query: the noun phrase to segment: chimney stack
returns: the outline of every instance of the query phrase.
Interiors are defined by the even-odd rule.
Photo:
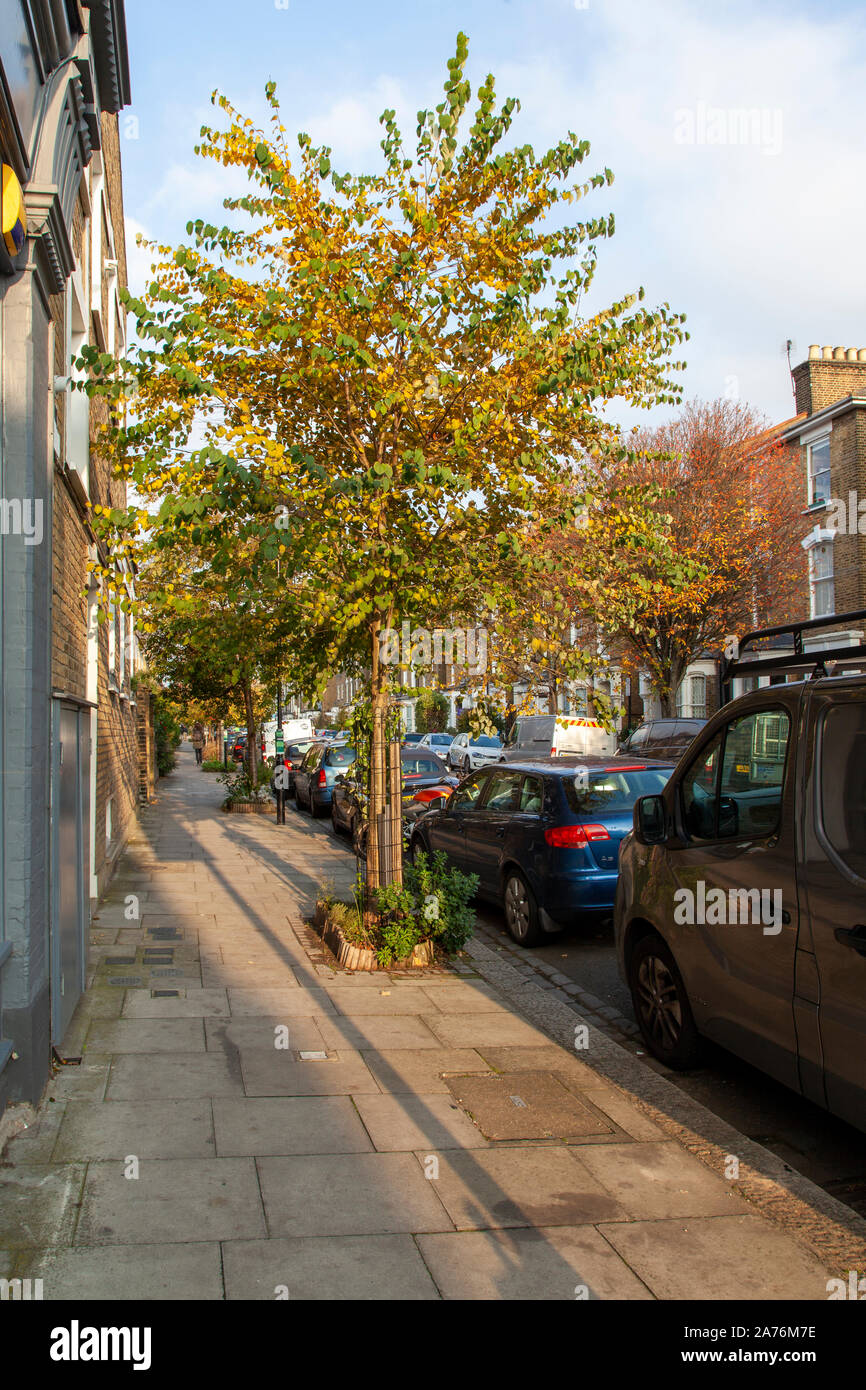
[[[811,415],[849,395],[866,397],[866,348],[846,348],[842,346],[821,346],[814,344],[809,346],[808,359],[794,368],[792,372],[795,390],[797,412]]]

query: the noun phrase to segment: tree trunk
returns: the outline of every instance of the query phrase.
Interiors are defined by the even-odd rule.
[[[387,752],[385,740],[388,695],[386,674],[380,662],[379,633],[380,625],[377,620],[372,627],[371,693],[372,716],[371,721],[370,780],[368,805],[367,852],[367,870],[366,877],[368,901],[372,890],[380,886],[380,832],[386,808],[386,764]]]
[[[253,703],[252,687],[250,682],[243,682],[243,693],[247,727],[247,764],[251,786],[254,792],[257,786],[258,760],[258,751],[256,741],[256,730]]]

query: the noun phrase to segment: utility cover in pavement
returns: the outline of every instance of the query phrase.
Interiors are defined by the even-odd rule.
[[[472,1075],[444,1077],[445,1082],[457,1102],[473,1119],[483,1135],[492,1140],[566,1139],[613,1133],[613,1127],[591,1106],[582,1102],[555,1077],[546,1072],[519,1071],[497,1075]]]

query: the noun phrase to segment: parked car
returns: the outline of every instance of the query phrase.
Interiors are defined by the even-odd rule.
[[[418,741],[421,746],[432,750],[444,758],[453,741],[454,735],[440,732],[430,732],[419,736]]]
[[[651,759],[678,760],[706,725],[707,719],[687,718],[671,718],[648,721],[638,727],[620,746],[619,753],[631,759],[635,757]]]
[[[483,735],[473,736],[466,732],[456,735],[446,755],[446,761],[453,770],[465,774],[477,768],[499,760],[499,755],[502,748],[502,741],[497,736]]]
[[[500,762],[562,756],[594,756],[606,758],[616,753],[616,737],[598,721],[587,717],[543,715],[521,715],[516,719],[498,756]]]
[[[296,803],[299,809],[307,809],[313,817],[326,815],[331,805],[335,779],[356,760],[354,748],[345,742],[330,744],[317,740],[306,752],[294,774]]]
[[[458,781],[449,771],[444,761],[429,749],[420,745],[410,745],[401,749],[402,793],[404,817],[407,821],[407,829],[421,809],[426,811],[437,795],[450,795]],[[336,834],[351,833],[355,853],[362,855],[366,852],[366,829],[358,781],[351,771],[337,779],[331,804],[332,826]]]
[[[307,752],[314,747],[322,746],[322,741],[314,738],[310,738],[300,742],[290,743],[285,746],[284,753],[285,780],[284,791],[289,798],[295,797],[295,774]],[[276,794],[276,767],[271,782],[271,792]]]
[[[796,667],[818,663],[814,677],[757,689],[723,706],[707,725],[662,792],[639,799],[634,808],[634,830],[623,843],[614,927],[620,970],[631,991],[638,1023],[649,1051],[675,1069],[697,1062],[702,1038],[711,1039],[848,1122],[866,1130],[866,694],[865,674],[824,675],[823,660],[839,656],[830,645],[823,653],[810,646]],[[795,637],[822,626],[850,627],[865,615],[845,614],[787,628]],[[732,675],[754,675],[781,662],[748,660],[741,646],[741,657],[727,668]],[[751,644],[781,632],[773,628],[748,639]]]
[[[456,868],[479,876],[479,895],[503,905],[508,928],[514,940],[525,947],[537,943],[545,932],[555,932],[577,923],[585,916],[609,915],[613,907],[618,870],[619,843],[632,825],[632,806],[639,797],[662,789],[671,767],[612,764],[606,759],[555,759],[481,768],[464,779],[442,809],[433,809],[416,822],[409,844],[410,858],[443,850]]]

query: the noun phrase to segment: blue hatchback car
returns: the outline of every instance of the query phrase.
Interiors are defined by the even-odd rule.
[[[348,743],[329,744],[319,741],[310,747],[294,774],[295,794],[298,809],[306,808],[314,818],[328,813],[331,806],[336,777],[342,774],[355,762],[355,751]]]
[[[454,867],[479,877],[479,896],[503,905],[509,932],[520,945],[535,945],[544,932],[555,932],[572,925],[585,916],[609,915],[613,910],[618,874],[619,845],[632,826],[633,806],[638,797],[661,792],[675,766],[586,757],[501,764],[479,770],[463,780],[441,810],[433,809],[416,822],[409,845],[409,856],[443,850]]]

